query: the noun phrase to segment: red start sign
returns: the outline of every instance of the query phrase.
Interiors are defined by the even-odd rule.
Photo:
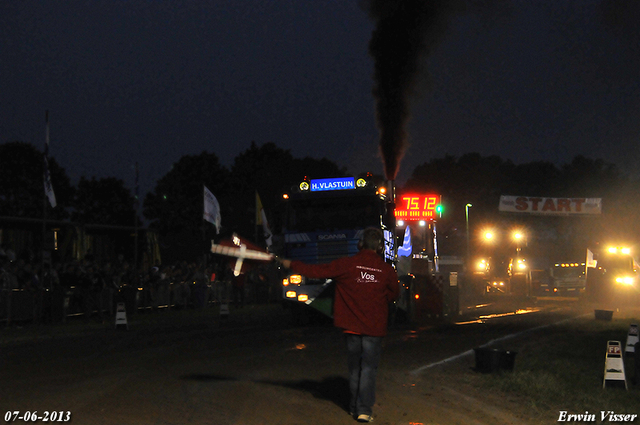
[[[440,203],[440,195],[430,194],[423,195],[415,194],[407,194],[400,197],[397,203],[396,208],[394,213],[396,218],[400,220],[410,221],[425,220],[432,220],[436,218],[436,209]]]

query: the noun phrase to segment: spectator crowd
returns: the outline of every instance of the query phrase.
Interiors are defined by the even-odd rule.
[[[184,261],[168,266],[157,265],[144,270],[138,270],[120,256],[113,261],[103,262],[96,261],[90,254],[83,259],[65,262],[30,261],[24,258],[17,258],[13,251],[0,247],[0,320],[5,320],[8,326],[13,322],[29,321],[44,323],[63,321],[71,315],[82,315],[85,320],[107,321],[114,317],[118,303],[125,303],[127,312],[135,312],[141,309],[154,311],[163,308],[185,309],[190,308],[203,308],[211,304],[232,302],[236,307],[243,307],[248,290],[252,302],[267,302],[278,297],[273,288],[273,272],[268,266],[251,271],[238,277],[234,276],[229,263],[212,261],[208,264]]]

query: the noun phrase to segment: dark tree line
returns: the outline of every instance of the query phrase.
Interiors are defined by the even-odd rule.
[[[290,151],[269,142],[259,146],[253,141],[250,147],[237,156],[230,168],[223,166],[215,153],[203,152],[198,155],[185,155],[176,162],[170,171],[157,181],[155,187],[144,199],[142,211],[149,227],[158,231],[163,254],[169,258],[183,259],[196,258],[213,238],[227,236],[235,232],[252,239],[255,234],[255,196],[258,192],[269,219],[281,200],[281,194],[295,182],[306,176],[317,178],[350,175],[349,171],[328,159],[294,158]],[[477,153],[469,153],[459,157],[449,156],[432,159],[415,168],[409,180],[397,191],[435,192],[442,195],[445,211],[441,221],[443,232],[453,234],[464,226],[466,203],[472,204],[474,222],[506,220],[497,213],[500,195],[558,197],[592,197],[603,198],[605,220],[599,220],[597,226],[634,237],[638,234],[636,183],[621,173],[613,164],[578,156],[570,163],[559,166],[549,162],[535,162],[516,164],[496,156],[484,157]],[[122,180],[115,178],[82,177],[76,186],[72,185],[65,171],[53,158],[49,158],[49,167],[59,207],[47,210],[48,218],[89,223],[134,226],[135,199]],[[43,213],[42,152],[27,143],[13,142],[0,145],[0,216],[41,218]],[[207,186],[217,198],[221,208],[222,223],[219,236],[212,225],[202,220],[203,186]]]
[[[134,215],[133,196],[122,180],[112,177],[98,179],[82,177],[76,186],[72,185],[66,171],[50,156],[48,164],[57,202],[56,208],[51,208],[46,200],[43,207],[44,193],[43,172],[44,168],[43,153],[30,144],[22,142],[0,144],[0,216],[41,219],[45,213],[48,220],[68,220],[84,224],[98,224],[134,227]]]
[[[577,155],[570,163],[558,167],[550,162],[539,161],[519,164],[495,156],[483,157],[477,153],[470,153],[459,157],[447,156],[433,159],[417,167],[403,189],[409,191],[434,192],[442,195],[445,213],[440,222],[441,240],[448,238],[458,242],[455,250],[464,252],[466,216],[465,205],[470,204],[471,244],[481,245],[477,238],[480,230],[486,227],[493,227],[504,230],[522,226],[529,229],[531,246],[536,245],[542,249],[569,250],[580,250],[597,243],[615,241],[636,245],[640,234],[640,205],[637,194],[637,183],[621,173],[615,165]],[[500,195],[536,197],[602,198],[603,214],[595,217],[554,217],[498,213]]]
[[[44,165],[43,153],[30,144],[19,142],[0,144],[0,216],[6,216],[36,218],[41,218],[43,214],[43,199],[44,195],[43,176]],[[54,158],[49,158],[49,167],[51,179],[56,182],[55,190],[58,201],[62,206],[72,204],[75,192],[65,171]],[[62,207],[49,212],[49,217],[55,219],[64,219],[69,218],[69,212]]]
[[[254,238],[256,231],[255,223],[257,191],[269,218],[280,199],[282,192],[295,181],[307,175],[321,177],[346,175],[346,171],[327,159],[294,158],[289,150],[278,148],[273,142],[258,146],[253,141],[249,148],[236,157],[230,170],[221,165],[215,154],[204,152],[198,155],[183,156],[166,175],[159,180],[155,188],[144,200],[144,215],[150,222],[150,226],[159,230],[164,251],[191,258],[207,249],[212,239],[223,237],[236,233],[248,238]],[[220,205],[222,223],[219,235],[213,225],[203,221],[203,186],[207,187],[216,197]]]
[[[574,197],[605,198],[605,207],[613,211],[622,197],[628,196],[633,187],[632,182],[619,171],[615,165],[577,155],[570,163],[558,167],[550,162],[538,161],[516,165],[509,160],[504,160],[497,156],[483,157],[477,153],[469,153],[459,157],[449,156],[433,159],[415,168],[411,177],[403,187],[408,190],[433,191],[443,195],[444,201],[451,213],[457,213],[468,203],[473,204],[475,210],[489,215],[496,211],[501,195],[541,196],[546,197]]]

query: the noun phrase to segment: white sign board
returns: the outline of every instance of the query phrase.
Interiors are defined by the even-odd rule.
[[[546,215],[598,215],[602,213],[602,205],[601,198],[560,198],[538,197],[516,196],[506,196],[504,195],[500,197],[499,211],[503,212],[533,214]]]

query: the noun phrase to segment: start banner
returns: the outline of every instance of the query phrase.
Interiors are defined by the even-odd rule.
[[[500,198],[499,211],[504,212],[549,215],[599,215],[602,211],[601,198],[556,198],[540,197],[510,196],[502,195]]]

